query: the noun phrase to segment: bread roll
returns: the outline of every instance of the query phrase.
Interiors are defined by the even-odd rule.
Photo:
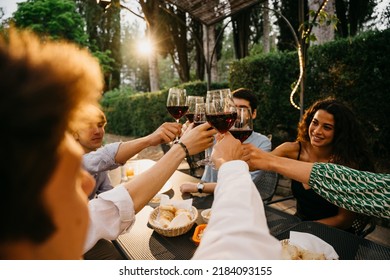
[[[175,209],[173,206],[169,205],[163,205],[165,206],[160,206],[159,210],[159,214],[158,221],[163,228],[167,228],[172,220],[175,216]]]
[[[284,243],[283,245],[282,243],[282,259],[287,260],[300,260],[301,258],[299,250],[300,249],[296,246],[288,243]]]

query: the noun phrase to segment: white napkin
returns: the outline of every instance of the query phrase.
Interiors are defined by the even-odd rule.
[[[191,221],[185,213],[181,213],[175,217],[170,223],[168,228],[172,228],[185,226],[186,225],[190,223]]]
[[[304,249],[309,250],[316,253],[323,253],[328,260],[335,259],[339,259],[338,255],[332,246],[323,240],[314,235],[307,233],[298,232],[294,231],[290,231],[290,238],[289,240],[290,244],[296,245],[299,246]]]
[[[160,205],[171,205],[178,209],[185,209],[191,211],[193,199],[179,200],[170,199],[168,195],[163,195],[161,196]]]

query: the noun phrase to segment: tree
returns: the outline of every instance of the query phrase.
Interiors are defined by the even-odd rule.
[[[298,31],[300,27],[299,14],[299,1],[295,0],[283,0],[279,1],[273,0],[274,9],[287,18],[294,30]],[[278,37],[278,41],[277,45],[279,50],[295,50],[296,48],[295,40],[291,31],[279,14],[274,14],[277,18],[277,24],[280,31]],[[304,1],[303,13],[304,17],[304,21],[308,21],[308,10],[307,1]]]
[[[377,5],[375,0],[336,0],[335,2],[337,19],[339,19],[339,23],[337,27],[337,34],[341,37],[355,36],[363,26],[364,23],[372,19],[373,14],[375,6]]]
[[[263,38],[263,52],[265,53],[269,53],[270,51],[270,29],[269,10],[269,4],[268,0],[265,0],[263,4],[264,9],[263,10]]]
[[[332,18],[335,14],[335,8],[334,4],[335,0],[329,0],[326,5],[323,11],[320,15],[319,24],[314,26],[312,32],[315,37],[313,43],[317,45],[325,43],[334,40],[334,32],[335,30],[334,25],[331,24],[331,21],[328,21],[326,25],[327,18]],[[309,11],[317,11],[319,7],[323,0],[309,0]]]
[[[66,39],[78,43],[79,45],[86,46],[88,45],[87,35],[84,31],[84,22],[81,16],[76,11],[76,7],[73,1],[69,0],[28,0],[25,2],[18,3],[18,9],[13,15],[13,19],[17,27],[22,28],[29,28],[38,34],[50,36],[54,39]]]
[[[190,18],[190,22],[189,24],[192,31],[189,41],[189,50],[195,49],[195,53],[194,58],[196,71],[195,69],[195,75],[196,79],[200,80],[204,80],[205,70],[205,58],[204,56],[203,45],[199,43],[202,42],[203,38],[203,28],[201,23],[197,20],[193,18]]]
[[[179,75],[181,82],[188,82],[190,79],[190,67],[188,59],[188,53],[187,30],[187,18],[185,13],[177,9],[172,5],[167,5],[169,6],[165,9],[170,12],[162,13],[166,15],[166,21],[168,29],[167,33],[171,38],[173,46],[169,51],[172,60]]]
[[[162,45],[166,38],[160,36],[160,31],[163,26],[159,19],[159,9],[160,1],[152,0],[145,0],[139,2],[141,6],[147,22],[147,28],[148,36],[150,36],[151,40],[157,48]],[[156,91],[160,89],[159,80],[158,66],[158,62],[157,57],[155,52],[151,52],[153,53],[149,56],[149,67],[150,87],[150,91]]]

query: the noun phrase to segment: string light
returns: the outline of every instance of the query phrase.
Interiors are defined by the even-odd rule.
[[[290,102],[292,105],[294,107],[299,110],[300,110],[300,106],[296,105],[294,101],[294,94],[296,93],[299,86],[303,77],[303,67],[304,69],[303,62],[303,57],[302,50],[300,44],[298,44],[298,48],[297,48],[299,63],[300,74],[296,83],[290,95]]]

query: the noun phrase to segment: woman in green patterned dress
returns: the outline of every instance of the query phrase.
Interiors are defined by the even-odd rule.
[[[331,163],[310,163],[281,157],[266,153],[260,150],[246,150],[247,153],[244,152],[244,158],[250,166],[265,170],[271,170],[298,181],[303,182],[306,189],[310,188],[330,202],[342,208],[367,215],[385,218],[390,218],[390,174],[384,174],[362,171]]]

